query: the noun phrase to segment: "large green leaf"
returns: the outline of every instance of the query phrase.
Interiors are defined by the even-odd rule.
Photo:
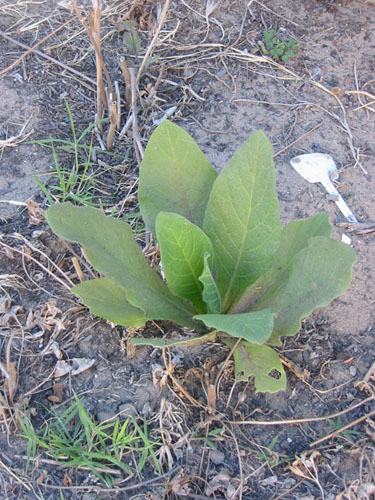
[[[116,285],[106,277],[83,282],[73,287],[72,292],[80,297],[84,303],[90,308],[91,313],[119,325],[130,327],[136,327],[145,325],[147,319],[144,314],[143,311],[129,304],[126,297],[126,293],[124,289]]]
[[[275,185],[275,175],[272,154],[272,146],[263,132],[255,132],[235,154],[216,180],[212,189],[207,206],[203,228],[213,243],[218,288],[223,300],[223,311],[226,312],[237,300],[244,290],[270,267],[273,255],[279,243],[280,233],[279,208]]]
[[[268,307],[274,307],[278,312],[275,317],[273,334],[268,343],[275,345],[280,345],[280,336],[287,335],[293,335],[299,331],[302,319],[310,315],[314,309],[327,305],[334,299],[346,291],[350,284],[352,276],[352,269],[356,259],[356,253],[351,247],[343,243],[324,237],[319,236],[309,240],[308,247],[299,252],[291,267],[290,277],[286,288],[282,291],[272,300],[262,305]]]
[[[274,311],[271,309],[249,313],[237,314],[226,315],[228,314],[204,314],[193,317],[202,321],[208,326],[227,333],[232,336],[239,338],[243,338],[250,342],[261,344],[265,343],[269,338],[272,332],[273,326],[273,319]]]
[[[269,298],[273,299],[278,293],[282,293],[289,279],[290,266],[299,251],[308,246],[309,238],[317,236],[331,236],[332,228],[329,222],[328,214],[322,213],[305,220],[293,221],[286,225],[282,230],[279,247],[277,251],[274,255],[274,260],[270,269],[264,274],[253,284],[246,289],[238,303],[231,308],[231,313],[249,312],[260,299],[261,304],[266,304]]]
[[[204,256],[204,268],[199,278],[203,286],[202,297],[207,307],[207,312],[214,314],[221,314],[221,298],[215,281],[212,275],[211,270],[211,266],[209,262],[211,260],[211,256],[208,252]]]
[[[174,213],[162,212],[158,214],[156,221],[156,234],[160,247],[162,263],[169,290],[175,295],[188,300],[196,306],[198,312],[205,312],[205,305],[202,299],[202,294],[203,286],[199,279],[204,267],[204,257],[205,253],[212,254],[212,245],[207,235],[198,227],[193,224],[184,217]]]
[[[273,393],[286,389],[286,375],[284,369],[277,353],[272,348],[265,345],[258,345],[243,341],[239,344],[234,352],[235,374],[236,381],[247,381],[250,376],[254,376],[254,380],[256,392],[268,392]],[[225,339],[224,341],[231,349],[235,342]],[[271,375],[277,375],[274,371],[278,372],[278,378]]]
[[[153,133],[147,145],[140,169],[140,173],[138,197],[142,216],[148,229],[154,232],[156,216],[161,211],[179,213],[201,228],[208,198],[214,181],[217,176],[216,172],[190,135],[180,127],[168,121],[164,120]]]
[[[272,335],[267,343],[275,345],[280,345],[280,336],[291,336],[298,332],[302,319],[310,315],[314,309],[328,304],[335,298],[342,294],[349,286],[352,274],[352,268],[356,260],[355,251],[349,246],[324,236],[316,236],[308,240],[308,245],[297,253],[283,272],[275,273],[275,280],[268,283],[259,281],[254,286],[253,290],[256,295],[256,300],[251,303],[250,307],[251,311],[273,308],[276,312],[274,320],[274,327]],[[256,290],[257,286],[264,287],[264,293],[260,290]]]
[[[117,285],[125,289],[127,299],[130,304],[143,310],[147,318],[170,320],[187,327],[200,329],[201,325],[192,319],[191,310],[179,299],[173,296],[156,271],[149,266],[140,248],[132,238],[132,232],[129,225],[112,217],[107,217],[99,210],[89,207],[76,207],[69,203],[64,203],[50,207],[46,214],[47,220],[53,231],[59,236],[69,241],[80,243],[83,247],[86,256],[93,266]]]

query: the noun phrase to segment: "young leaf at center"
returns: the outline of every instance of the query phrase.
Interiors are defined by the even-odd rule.
[[[221,314],[221,298],[211,271],[211,266],[209,262],[211,260],[211,256],[208,252],[204,256],[204,268],[200,277],[199,278],[203,286],[202,296],[203,300],[207,306],[207,313],[214,314]]]
[[[204,254],[212,254],[212,245],[209,239],[200,228],[193,224],[183,216],[174,213],[160,212],[156,219],[156,234],[160,247],[162,264],[169,289],[175,295],[188,300],[195,305],[198,312],[205,312],[206,308],[202,298],[202,293],[203,285],[199,279],[202,273],[204,265]]]

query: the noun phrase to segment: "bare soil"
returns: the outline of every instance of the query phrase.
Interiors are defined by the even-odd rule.
[[[15,394],[12,402],[3,377],[0,404],[0,498],[77,499],[111,498],[128,499],[312,499],[341,500],[375,498],[374,394],[375,206],[374,182],[375,6],[369,1],[288,0],[242,1],[199,2],[195,0],[172,1],[153,53],[157,58],[147,68],[139,83],[138,120],[143,146],[165,111],[177,107],[170,118],[190,132],[218,171],[254,130],[263,129],[274,145],[278,192],[283,223],[324,211],[329,212],[337,240],[345,233],[358,254],[352,284],[344,295],[305,320],[298,335],[285,340],[279,353],[289,362],[287,390],[276,394],[255,394],[253,382],[234,384],[231,361],[227,364],[218,387],[215,415],[208,415],[205,379],[214,378],[228,354],[227,348],[214,342],[194,349],[173,349],[174,377],[199,404],[196,408],[170,377],[164,386],[155,382],[155,373],[165,365],[161,352],[148,347],[132,348],[128,339],[132,332],[93,317],[68,291],[69,280],[79,282],[71,261],[72,251],[53,235],[42,217],[48,201],[29,175],[34,172],[44,183],[56,184],[51,151],[24,141],[45,138],[72,140],[64,97],[68,100],[78,134],[95,121],[95,54],[78,18],[56,33],[0,78],[1,117],[0,140],[0,334],[2,366],[15,362]],[[49,416],[46,407],[59,408],[47,399],[52,393],[56,360],[51,344],[56,343],[66,363],[73,358],[96,360],[92,367],[76,375],[57,378],[63,385],[62,409],[73,401],[73,390],[98,421],[131,415],[147,421],[152,438],[163,441],[165,455],[158,451],[163,474],[160,478],[150,462],[141,477],[121,477],[110,492],[88,471],[55,466],[42,451],[26,473],[26,441],[19,437],[15,417],[27,413],[37,430]],[[139,65],[154,33],[160,12],[156,1],[110,2],[102,6],[102,53],[113,81],[118,81],[122,97],[126,94],[119,59],[123,55]],[[0,2],[1,72],[26,51],[15,42],[31,47],[73,16],[69,2],[4,2]],[[136,213],[137,164],[131,132],[116,140],[112,157],[97,151],[90,167],[95,195],[109,204],[120,217]],[[350,226],[319,184],[310,185],[289,166],[293,155],[312,152],[330,153],[341,174],[337,187],[360,222]],[[294,58],[276,64],[259,49],[264,31],[272,28],[284,39],[296,39],[300,47]],[[134,56],[127,49],[121,24],[130,10],[140,36],[141,52]],[[149,324],[142,335],[175,335],[173,324]],[[73,151],[59,152],[61,166],[72,168]],[[121,127],[129,116],[123,104]],[[217,434],[207,446],[207,435],[218,429]],[[93,146],[100,148],[97,135],[92,133]],[[154,97],[150,88],[160,79]],[[349,432],[336,432],[347,424]]]

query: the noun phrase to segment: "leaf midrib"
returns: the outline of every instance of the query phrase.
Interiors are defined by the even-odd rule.
[[[224,311],[231,306],[227,303],[230,295],[232,291],[234,281],[237,276],[237,273],[243,252],[243,250],[248,233],[249,221],[251,217],[252,206],[252,202],[254,194],[255,182],[256,176],[255,174],[254,178],[249,196],[248,210],[246,220],[247,224],[243,227],[247,229],[243,232],[242,243],[241,241],[240,251],[238,255],[237,261],[235,265],[235,269],[230,280],[226,293],[223,300],[223,309]],[[257,144],[256,154],[254,155],[257,161],[259,151],[259,147]],[[234,201],[231,199],[232,205]]]
[[[183,185],[181,171],[182,165],[184,165],[188,152],[185,146],[184,156],[182,162],[176,162],[176,158],[178,155],[176,154],[170,133],[168,133],[168,138],[170,145],[171,151],[174,151],[173,159],[172,161],[174,165],[174,169],[178,172],[177,178],[177,182],[179,190],[179,195],[183,201],[185,209],[186,218],[192,222],[193,222],[193,218],[191,212],[189,202],[187,195],[189,189],[184,190]]]

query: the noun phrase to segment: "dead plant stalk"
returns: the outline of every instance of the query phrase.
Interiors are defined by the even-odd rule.
[[[106,100],[103,78],[103,73],[101,51],[100,26],[101,16],[99,0],[92,0],[93,4],[93,12],[90,13],[89,20],[89,24],[93,38],[97,44],[98,50],[95,50],[96,64],[97,103],[97,112],[98,130],[101,135],[103,132],[103,124],[101,121],[104,116],[104,111],[103,106]]]
[[[78,18],[79,18],[87,33],[93,46],[96,53],[100,59],[102,68],[104,73],[107,80],[107,84],[109,89],[109,92],[113,94],[114,93],[109,73],[103,60],[101,53],[100,48],[97,44],[95,39],[92,35],[91,29],[89,27],[78,8],[75,0],[71,0],[72,2],[73,8]]]
[[[131,106],[131,83],[130,76],[125,58],[121,56],[120,60],[120,64],[124,78],[126,87],[125,102],[127,111],[129,111]]]
[[[159,22],[156,30],[152,40],[146,52],[139,69],[137,74],[136,83],[138,84],[140,80],[143,70],[157,41],[159,35],[165,20],[166,15],[170,4],[170,0],[166,0],[162,13],[161,13]]]
[[[117,105],[117,101],[111,93],[109,97],[110,103],[110,125],[107,138],[107,149],[112,152],[113,146],[114,136],[117,125],[117,121],[118,121],[117,117],[118,115],[117,111],[118,107]]]

